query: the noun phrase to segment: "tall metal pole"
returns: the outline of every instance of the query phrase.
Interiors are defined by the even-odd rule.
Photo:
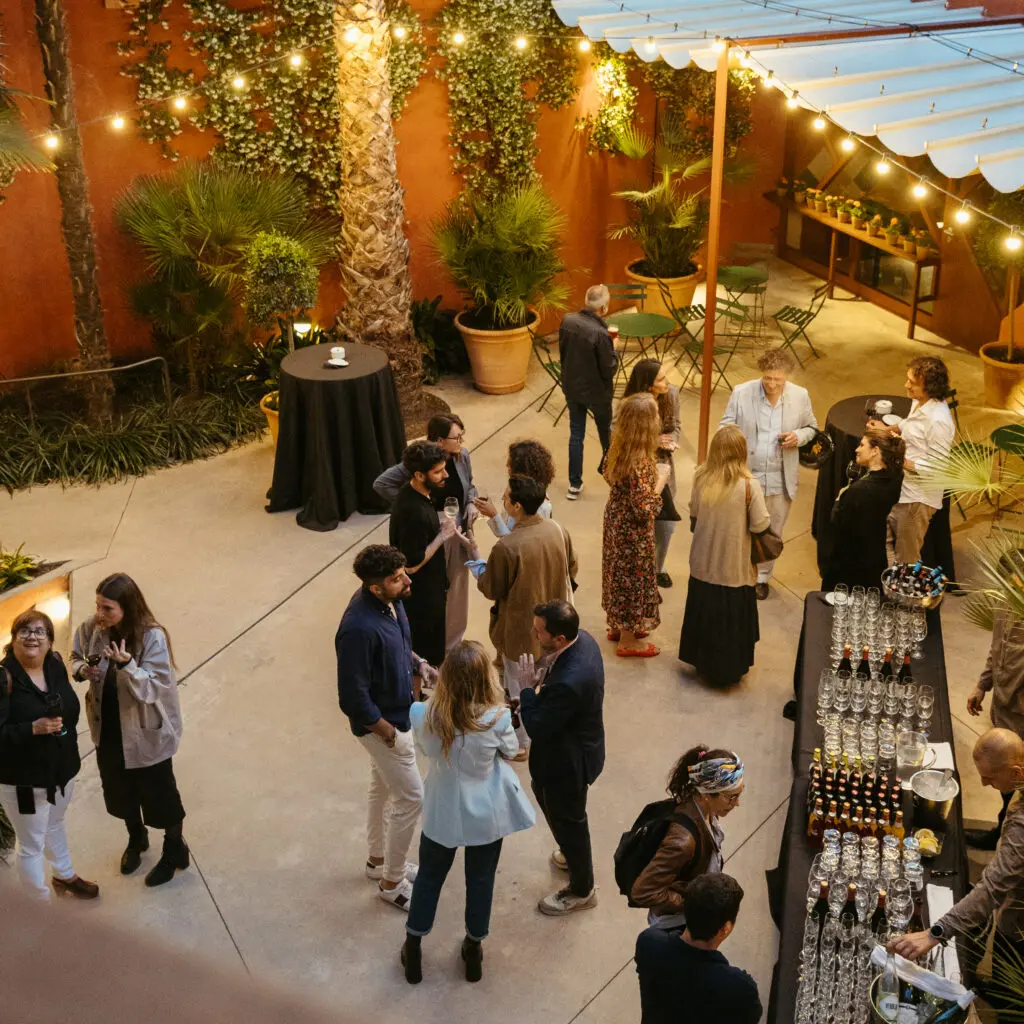
[[[706,298],[705,302],[706,314],[703,339],[701,396],[698,441],[698,463],[703,462],[707,454],[715,339],[718,255],[720,243],[723,182],[725,151],[725,133],[729,63],[729,47],[727,42],[718,58],[713,129],[713,147],[710,192],[710,211],[707,250]]]

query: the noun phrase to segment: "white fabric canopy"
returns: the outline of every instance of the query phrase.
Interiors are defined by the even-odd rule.
[[[907,156],[928,155],[938,172],[959,178],[977,170],[999,191],[1012,192],[1024,187],[1024,23],[986,26],[979,9],[947,10],[943,0],[813,0],[813,18],[745,0],[579,0],[554,0],[553,6],[564,23],[578,27],[591,39],[606,41],[618,53],[632,49],[644,60],[662,59],[677,69],[692,63],[713,71],[719,57],[712,45],[717,37],[730,40],[739,54],[749,53],[753,68],[772,70],[772,80],[808,109],[825,112],[844,129],[862,136],[873,136],[895,153]],[[905,23],[909,31],[901,35],[826,42],[801,41],[800,37]],[[943,28],[977,18],[978,27]]]

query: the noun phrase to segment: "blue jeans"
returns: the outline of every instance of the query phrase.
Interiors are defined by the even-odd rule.
[[[419,868],[414,884],[406,931],[412,935],[423,936],[431,932],[441,891],[456,854],[456,849],[442,846],[421,833],[419,853]],[[465,911],[466,934],[471,940],[482,941],[488,934],[495,876],[501,851],[502,839],[489,844],[465,847],[466,904]]]
[[[582,487],[584,442],[586,431],[588,409],[594,417],[602,449],[602,457],[598,472],[603,471],[604,457],[610,445],[612,414],[611,400],[605,405],[594,407],[584,403],[567,400],[570,430],[569,449],[569,481],[571,487]]]

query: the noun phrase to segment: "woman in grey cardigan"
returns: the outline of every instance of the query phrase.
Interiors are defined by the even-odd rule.
[[[183,729],[169,636],[155,619],[135,581],[121,572],[101,580],[96,591],[96,614],[80,625],[75,633],[72,658],[74,679],[90,681],[85,703],[108,813],[125,821],[130,839],[119,864],[122,874],[131,874],[141,865],[141,855],[150,847],[146,825],[165,831],[162,857],[144,880],[150,888],[172,880],[176,870],[188,868],[191,856],[182,835],[184,811],[173,772],[172,757],[177,751]]]
[[[676,524],[681,518],[675,507],[676,482],[673,453],[679,446],[681,430],[678,388],[668,382],[667,373],[662,363],[653,359],[645,359],[636,363],[627,384],[623,397],[646,391],[655,397],[661,419],[661,432],[657,454],[657,462],[671,467],[668,482],[662,493],[662,509],[655,521],[655,544],[658,587],[665,588],[672,587],[672,578],[664,569],[667,553]]]

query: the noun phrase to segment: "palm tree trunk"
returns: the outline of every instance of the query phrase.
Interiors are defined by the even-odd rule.
[[[35,0],[36,27],[42,56],[46,93],[53,106],[53,125],[60,141],[53,158],[61,207],[61,227],[68,261],[73,292],[75,334],[83,369],[109,368],[111,361],[105,333],[103,311],[96,275],[96,256],[87,181],[82,154],[69,49],[69,38],[62,0]],[[85,378],[89,418],[93,423],[109,420],[112,414],[113,385],[108,374]]]
[[[387,62],[391,36],[382,0],[337,0],[334,21],[338,63],[338,100],[341,111],[341,198],[342,216],[340,271],[348,302],[342,314],[345,325],[355,336],[388,352],[403,408],[409,414],[421,401],[423,368],[419,345],[412,331],[408,240],[404,234],[404,192],[398,180],[391,114],[391,96]],[[359,37],[351,42],[344,37],[355,28]]]

